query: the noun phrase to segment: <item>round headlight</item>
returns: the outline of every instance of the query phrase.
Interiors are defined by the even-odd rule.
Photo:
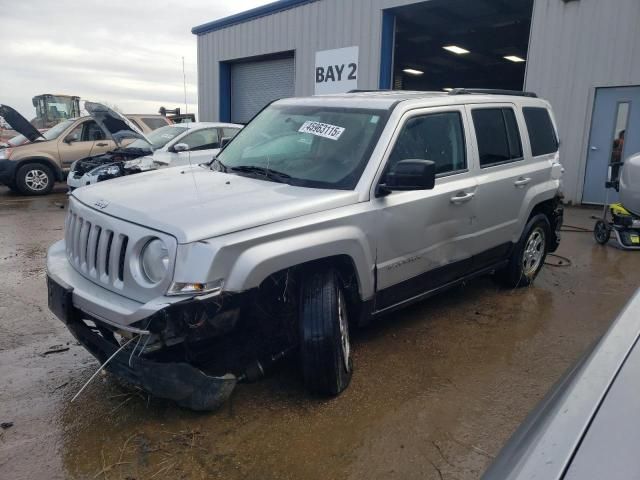
[[[142,270],[148,281],[152,283],[158,283],[164,279],[168,271],[169,265],[169,255],[167,247],[162,240],[156,238],[147,243],[142,252],[141,257],[141,264]]]

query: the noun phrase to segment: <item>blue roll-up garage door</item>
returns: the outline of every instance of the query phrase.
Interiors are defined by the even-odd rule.
[[[236,63],[231,66],[231,122],[246,123],[266,105],[274,100],[294,96],[294,58],[281,58],[275,59]]]

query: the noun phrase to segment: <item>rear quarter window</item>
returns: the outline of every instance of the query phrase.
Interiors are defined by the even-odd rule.
[[[144,117],[143,119],[142,117],[142,122],[146,124],[151,130],[155,130],[164,126],[169,125],[169,122],[163,117]]]
[[[559,144],[554,127],[547,109],[539,107],[523,107],[523,112],[532,150],[532,156],[538,156],[556,152]]]

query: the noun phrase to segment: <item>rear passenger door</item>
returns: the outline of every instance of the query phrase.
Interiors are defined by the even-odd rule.
[[[476,174],[478,182],[477,201],[478,205],[477,230],[481,233],[474,238],[478,243],[477,249],[483,252],[476,258],[474,268],[482,268],[491,265],[507,256],[513,242],[517,242],[521,233],[520,217],[527,214],[523,211],[528,190],[541,180],[543,173],[536,162],[532,162],[528,151],[525,151],[522,132],[526,132],[523,118],[515,104],[484,104],[467,107],[472,125],[472,140],[478,160]]]

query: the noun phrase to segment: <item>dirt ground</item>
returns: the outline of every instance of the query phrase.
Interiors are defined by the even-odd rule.
[[[98,366],[46,307],[45,265],[46,247],[62,237],[66,198],[61,185],[55,194],[41,198],[18,197],[0,186],[0,422],[14,422],[12,427],[0,430],[0,477],[15,479],[64,478],[76,479],[247,478],[265,479],[477,479],[515,428],[564,371],[605,331],[640,282],[640,254],[596,245],[590,234],[566,232],[559,253],[571,259],[572,266],[544,268],[533,288],[510,291],[498,287],[491,278],[483,278],[391,316],[360,333],[354,341],[355,371],[350,388],[337,399],[319,400],[304,393],[294,362],[260,383],[238,386],[230,402],[217,413],[196,414],[124,387],[107,374],[99,376],[73,404],[69,401]],[[591,210],[567,209],[566,223],[591,228]]]

